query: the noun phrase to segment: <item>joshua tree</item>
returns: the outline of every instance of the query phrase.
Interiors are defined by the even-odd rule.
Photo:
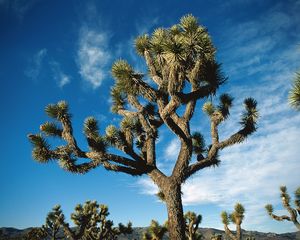
[[[116,240],[118,235],[124,234],[128,234],[132,233],[131,222],[126,226],[119,224],[119,227],[114,227],[112,221],[106,219],[109,214],[107,206],[101,205],[94,201],[87,201],[84,205],[78,204],[75,208],[75,212],[71,214],[71,220],[74,222],[75,226],[74,228],[69,227],[69,224],[65,222],[65,218],[59,205],[55,206],[52,210],[48,215],[46,220],[46,224],[39,228],[35,229],[28,234],[28,239],[45,239],[50,236],[52,240],[63,239],[68,239],[75,240],[79,239],[88,240]]]
[[[287,190],[286,186],[280,186],[282,204],[287,211],[288,211],[290,216],[285,215],[279,216],[273,214],[274,209],[272,205],[271,204],[267,204],[265,207],[269,215],[274,219],[278,221],[282,221],[285,220],[293,222],[296,227],[300,230],[300,225],[298,220],[297,219],[300,215],[300,187],[297,188],[295,192],[295,199],[294,204],[295,202],[295,208],[292,208],[290,204],[290,196],[287,192]]]
[[[224,211],[221,214],[222,221],[224,225],[225,232],[228,237],[233,240],[241,240],[242,238],[242,231],[241,226],[244,216],[245,209],[244,208],[240,203],[237,203],[234,208],[234,212],[230,214]],[[236,236],[228,227],[228,226],[230,222],[234,223],[236,226]]]
[[[300,72],[297,72],[294,81],[292,88],[289,93],[289,101],[291,106],[297,110],[300,111]]]
[[[120,223],[118,227],[113,227],[113,222],[107,219],[108,214],[109,216],[108,207],[104,205],[100,205],[95,201],[87,201],[84,205],[78,204],[75,208],[75,212],[71,214],[71,219],[74,223],[76,227],[73,231],[68,224],[62,223],[65,231],[65,235],[70,239],[74,240],[83,238],[93,240],[103,239],[112,240],[116,239],[118,235],[123,234],[129,234],[132,232],[131,223],[126,226]]]
[[[101,134],[96,119],[90,116],[86,119],[84,125],[84,133],[89,146],[89,150],[84,150],[78,145],[74,136],[68,104],[64,101],[48,105],[45,110],[47,114],[55,122],[47,122],[40,126],[41,134],[29,134],[28,136],[33,145],[33,158],[42,163],[57,160],[60,166],[67,171],[84,174],[97,167],[101,166],[108,170],[125,173],[135,176],[147,174],[159,188],[164,195],[168,216],[170,239],[179,240],[185,238],[185,228],[181,195],[181,185],[192,175],[204,168],[218,165],[221,161],[217,158],[220,150],[243,141],[256,130],[257,113],[255,100],[249,98],[244,101],[246,110],[241,119],[241,128],[226,139],[219,139],[218,129],[221,123],[228,118],[233,99],[227,94],[221,94],[219,104],[215,106],[212,102],[204,104],[203,110],[208,114],[211,126],[211,144],[206,147],[200,133],[193,134],[190,123],[196,109],[196,103],[203,99],[214,96],[226,79],[221,72],[220,65],[215,58],[216,52],[206,28],[200,25],[195,17],[188,15],[181,18],[180,23],[167,29],[161,28],[155,30],[151,36],[145,35],[139,36],[135,41],[137,53],[143,57],[147,65],[152,83],[143,80],[145,75],[137,72],[124,60],[117,60],[112,67],[112,74],[115,79],[115,85],[110,89],[113,102],[112,111],[123,117],[119,127],[111,125],[107,127],[105,133]],[[156,142],[159,130],[164,124],[181,141],[180,151],[171,174],[167,175],[160,170],[156,162]],[[45,136],[54,136],[65,140],[65,145],[50,148]],[[118,155],[110,148],[115,148],[121,151],[126,155]],[[84,163],[77,163],[77,158],[86,159]],[[191,160],[193,152],[197,158],[195,162]]]
[[[186,236],[188,240],[200,240],[202,239],[202,235],[197,232],[199,224],[200,224],[202,220],[202,216],[200,215],[196,215],[196,213],[188,211],[188,212],[184,214],[184,216],[186,223]]]
[[[153,220],[152,219],[150,226],[147,230],[143,235],[143,240],[162,240],[163,238],[163,237],[168,230],[166,225],[161,226],[157,221]]]
[[[51,212],[49,212],[46,218],[46,222],[45,225],[43,225],[40,232],[35,232],[38,234],[44,233],[41,235],[50,237],[51,240],[55,240],[64,239],[64,237],[62,235],[62,224],[64,221],[65,217],[63,213],[62,212],[60,205],[57,205],[53,207]]]

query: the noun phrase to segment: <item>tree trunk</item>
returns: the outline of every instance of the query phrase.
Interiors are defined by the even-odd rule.
[[[238,224],[236,228],[236,238],[237,240],[241,240],[242,238],[242,233],[241,224]]]
[[[165,189],[164,188],[165,201],[167,206],[168,218],[168,226],[169,236],[170,240],[184,240],[185,238],[185,223],[183,215],[183,210],[181,196],[181,185],[179,184],[173,184],[169,182],[168,182]]]

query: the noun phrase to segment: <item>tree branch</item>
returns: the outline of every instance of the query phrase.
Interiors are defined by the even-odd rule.
[[[155,83],[159,86],[161,86],[163,81],[158,75],[155,67],[153,61],[152,57],[149,52],[150,51],[146,50],[144,52],[144,56],[152,78]]]

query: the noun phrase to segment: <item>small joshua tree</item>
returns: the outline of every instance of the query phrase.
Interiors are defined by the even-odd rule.
[[[189,211],[184,215],[184,216],[186,223],[186,236],[188,240],[200,240],[202,239],[202,235],[201,234],[197,232],[199,225],[200,224],[202,220],[202,216],[200,215],[196,215],[196,213]]]
[[[181,191],[182,184],[190,177],[202,169],[218,165],[220,161],[218,155],[221,150],[230,146],[241,143],[249,136],[256,131],[256,124],[258,116],[256,100],[249,98],[244,100],[245,111],[241,118],[241,127],[226,138],[219,137],[219,126],[230,116],[230,109],[233,103],[233,98],[227,94],[222,94],[216,106],[210,102],[204,104],[203,109],[208,115],[211,128],[211,143],[206,146],[200,133],[195,134],[190,123],[197,109],[196,105],[211,97],[215,96],[220,86],[224,84],[227,78],[222,74],[221,66],[216,60],[216,50],[205,27],[201,26],[196,18],[190,14],[181,18],[179,23],[169,28],[157,28],[151,36],[145,35],[137,37],[135,45],[138,54],[144,59],[149,71],[148,76],[154,82],[148,83],[144,78],[146,74],[138,73],[126,60],[117,60],[112,67],[112,74],[115,79],[115,84],[112,88],[111,93],[113,105],[111,110],[122,117],[119,127],[111,125],[107,127],[104,134],[99,129],[97,120],[91,116],[86,119],[84,125],[84,133],[90,149],[84,150],[78,145],[74,135],[69,108],[67,103],[63,101],[48,105],[45,110],[48,116],[55,121],[47,122],[40,126],[41,134],[29,134],[28,136],[33,146],[33,158],[42,163],[47,163],[55,159],[63,169],[75,173],[86,173],[95,168],[102,167],[108,170],[124,173],[135,176],[147,174],[163,193],[168,214],[168,221],[170,240],[185,240],[185,227]],[[167,175],[157,165],[156,147],[159,131],[164,124],[180,141],[180,150],[171,174]],[[50,147],[46,140],[47,136],[57,137],[64,140],[64,144],[54,147]],[[114,148],[124,153],[119,155],[111,149]],[[192,161],[193,153],[198,161]],[[78,158],[86,161],[78,162]]]
[[[118,235],[123,234],[128,234],[132,233],[131,223],[129,222],[127,226],[122,225],[124,224],[119,224],[119,227],[114,227],[112,221],[107,219],[107,217],[109,214],[108,207],[104,205],[100,205],[95,201],[87,201],[84,205],[78,204],[75,208],[75,212],[71,214],[71,219],[77,227],[73,231],[67,223],[63,223],[66,236],[70,239],[74,240],[83,238],[94,240],[102,240],[100,239],[112,240],[116,239]]]
[[[222,222],[223,222],[226,235],[231,239],[234,240],[241,240],[242,238],[242,231],[241,226],[244,216],[245,209],[244,208],[241,203],[237,203],[234,208],[234,212],[230,214],[229,214],[226,212],[225,211],[221,213]],[[236,235],[230,230],[228,226],[230,222],[234,223],[236,226]]]
[[[51,240],[65,239],[76,240],[80,239],[91,240],[116,240],[118,235],[124,234],[128,234],[132,233],[131,222],[126,226],[119,224],[119,227],[114,227],[112,221],[107,219],[107,217],[109,214],[107,206],[103,205],[99,205],[96,201],[87,201],[84,205],[78,204],[75,208],[75,212],[71,214],[71,220],[74,222],[75,226],[74,228],[69,227],[69,224],[65,222],[65,218],[59,205],[55,206],[52,210],[48,215],[46,219],[46,224],[41,228],[34,231],[30,232],[31,239],[45,239],[50,236]]]
[[[153,220],[152,219],[150,226],[147,230],[143,235],[143,240],[162,240],[163,238],[163,237],[168,230],[166,224],[164,225],[160,225],[157,221]]]
[[[273,213],[274,209],[272,205],[271,204],[267,204],[265,207],[269,215],[274,219],[278,221],[282,221],[284,220],[293,222],[294,224],[298,229],[300,232],[300,225],[298,220],[297,219],[300,215],[300,187],[297,188],[295,192],[295,199],[294,204],[295,202],[295,208],[292,208],[290,204],[290,200],[291,200],[290,196],[287,192],[287,190],[286,186],[281,186],[280,188],[281,194],[281,198],[283,207],[288,211],[290,216],[284,215],[280,216],[276,215]]]
[[[289,93],[289,101],[291,106],[297,110],[300,111],[300,72],[297,72],[294,81],[292,88]]]
[[[53,207],[51,212],[48,213],[45,224],[43,225],[41,229],[51,240],[55,240],[64,239],[64,237],[62,235],[62,223],[64,222],[65,218],[60,205],[57,205]],[[35,232],[38,233],[40,232]]]

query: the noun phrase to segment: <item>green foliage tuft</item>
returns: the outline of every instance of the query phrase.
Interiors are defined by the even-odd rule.
[[[183,29],[184,31],[189,32],[195,32],[198,28],[199,24],[197,18],[190,14],[183,16],[180,20],[180,25]]]
[[[84,132],[87,138],[88,143],[90,148],[95,151],[105,152],[106,150],[107,144],[104,137],[100,136],[99,131],[98,123],[96,119],[93,117],[87,117],[84,123]]]
[[[229,225],[229,217],[227,213],[228,212],[223,211],[221,214],[221,217],[223,224],[228,225]]]
[[[292,88],[289,93],[289,97],[288,97],[290,105],[295,109],[299,111],[300,111],[300,72],[296,73],[296,78],[295,76],[294,82]]]
[[[48,104],[50,105],[46,106],[45,111],[48,116],[55,119],[60,120],[63,118],[69,118],[70,116],[70,114],[68,112],[68,105],[66,101],[60,101],[56,104]]]
[[[271,204],[267,204],[265,207],[265,208],[267,211],[269,215],[273,213],[274,209],[272,205]]]
[[[226,120],[230,113],[229,114],[229,109],[232,107],[233,97],[232,97],[228,94],[222,94],[220,97],[220,103],[218,107],[219,112],[222,114],[224,120]]]
[[[211,103],[213,102],[208,102],[204,103],[204,104],[202,108],[203,112],[207,114],[208,116],[212,116],[212,115],[216,109],[215,108],[213,104]]]
[[[151,50],[155,53],[157,54],[161,54],[163,51],[163,46],[165,39],[166,41],[167,35],[167,30],[166,30],[162,28],[157,28],[159,29],[155,29],[150,40],[151,44]]]
[[[141,79],[142,75],[138,73],[135,73],[133,69],[126,60],[118,60],[113,64],[112,69],[112,74],[116,81],[114,88],[116,92],[114,97],[118,97],[118,101],[121,101],[125,99],[122,96],[122,94],[126,94],[129,93],[133,95],[136,95],[139,91],[139,86],[135,83],[134,79]]]
[[[209,60],[211,61],[205,61],[202,67],[203,67],[203,69],[200,74],[200,79],[206,83],[210,88],[211,93],[209,94],[211,95],[215,95],[218,88],[227,81],[227,77],[224,76],[221,70],[221,64],[220,64],[213,60]]]
[[[50,146],[41,134],[35,134],[37,135],[29,134],[28,137],[30,141],[33,145],[34,147],[43,148],[49,148]]]
[[[196,132],[192,135],[193,151],[194,153],[198,155],[204,153],[206,150],[205,145],[205,141],[203,136],[200,132]]]
[[[99,129],[97,120],[93,117],[87,117],[84,122],[84,133],[87,135],[95,135],[99,134]]]
[[[165,196],[163,192],[161,191],[159,191],[156,195],[160,200],[164,202],[165,200]]]
[[[166,226],[161,226],[157,221],[153,220],[152,219],[150,226],[147,231],[148,232],[145,232],[143,236],[143,240],[149,240],[147,239],[154,240],[162,240],[163,238],[163,237],[168,230]]]
[[[106,136],[109,138],[114,138],[118,137],[118,132],[117,128],[113,125],[109,125],[108,127],[107,125],[106,132]]]
[[[144,52],[145,50],[150,48],[150,43],[149,36],[146,34],[139,36],[135,39],[135,46],[136,50],[139,55],[144,56]]]
[[[32,155],[33,158],[37,161],[41,163],[45,163],[49,161],[52,157],[49,151],[50,146],[41,134],[35,134],[37,135],[29,134],[28,137],[33,146]]]
[[[237,203],[234,208],[235,212],[239,215],[240,215],[240,216],[244,214],[245,210],[245,209],[242,204],[238,203]]]
[[[129,117],[124,117],[121,122],[120,125],[122,131],[128,130],[132,130],[131,131],[135,129],[137,124],[138,120],[137,118]]]
[[[121,79],[126,79],[130,78],[133,74],[133,70],[131,66],[129,65],[127,61],[123,60],[120,59],[115,62],[112,67],[112,74],[114,78],[118,80]]]
[[[117,113],[118,111],[118,110],[123,108],[125,104],[125,100],[126,98],[124,94],[121,90],[115,87],[114,86],[111,90],[112,102],[113,102],[111,110],[113,113]]]
[[[51,122],[47,122],[45,123],[40,126],[40,130],[44,132],[47,136],[56,136],[61,137],[62,133],[62,129],[58,127],[55,123]]]
[[[256,128],[256,123],[258,119],[259,115],[258,116],[257,104],[256,100],[255,100],[252,98],[248,98],[244,100],[244,104],[245,106],[246,112],[243,113],[242,118],[240,122],[243,127],[245,130],[245,134],[247,135],[252,133],[256,131],[257,127]]]

